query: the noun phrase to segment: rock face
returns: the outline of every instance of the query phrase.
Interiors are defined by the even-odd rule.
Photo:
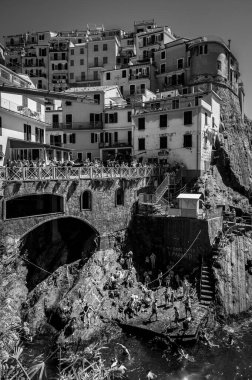
[[[252,260],[252,237],[251,232],[248,232],[240,236],[231,235],[226,245],[220,249],[219,255],[214,262],[213,267],[216,280],[216,299],[220,307],[220,313],[224,315],[231,315],[240,313],[248,310],[252,305],[252,266],[251,268]]]
[[[107,334],[107,330],[111,331],[113,320],[123,317],[122,311],[132,294],[142,295],[141,286],[136,279],[136,273],[133,267],[130,276],[129,287],[126,286],[125,280],[130,271],[122,268],[118,261],[120,253],[114,250],[107,250],[105,251],[96,251],[84,266],[78,261],[72,264],[63,266],[57,269],[52,275],[35,287],[33,291],[29,293],[27,301],[27,307],[26,318],[32,330],[33,334],[39,333],[50,334],[54,333],[59,337],[57,342],[62,343],[77,341],[81,340],[87,344],[100,337]],[[118,273],[117,288],[113,291],[109,290],[107,287],[112,274]],[[89,313],[90,321],[90,325],[85,315],[83,318],[83,311],[86,304],[90,309]]]

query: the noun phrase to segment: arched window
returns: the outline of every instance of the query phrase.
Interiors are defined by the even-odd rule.
[[[115,206],[117,206],[124,205],[124,190],[122,188],[118,188],[116,191],[115,196]]]
[[[92,195],[90,191],[88,190],[87,190],[83,192],[81,196],[81,209],[84,210],[91,210],[92,206]]]

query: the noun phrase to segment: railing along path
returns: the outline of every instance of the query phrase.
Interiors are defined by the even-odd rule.
[[[88,167],[67,167],[48,166],[46,167],[4,167],[0,168],[0,180],[13,181],[31,181],[62,180],[87,179],[103,179],[124,178],[129,179],[150,177],[158,174],[159,168],[149,166],[145,167],[96,167],[92,166]]]

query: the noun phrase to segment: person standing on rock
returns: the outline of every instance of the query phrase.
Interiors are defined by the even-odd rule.
[[[147,370],[146,379],[148,380],[152,380],[157,378],[157,375],[152,372],[151,370]]]
[[[176,306],[174,308],[174,321],[176,325],[177,328],[178,326],[179,321],[180,315],[179,317],[179,312]]]
[[[149,318],[149,321],[151,321],[152,316],[156,315],[154,316],[156,316],[156,321],[158,320],[157,309],[157,304],[158,300],[156,298],[152,303],[152,312]]]
[[[127,255],[127,268],[129,271],[132,267],[133,263],[133,252],[131,251],[129,251]]]
[[[156,265],[156,256],[153,252],[150,257],[151,264],[152,270],[154,270]]]
[[[170,291],[170,289],[167,285],[165,292],[164,291],[165,301],[165,308],[167,308],[170,301],[170,294],[171,296]]]
[[[191,300],[189,294],[186,298],[185,303],[184,302],[185,307],[186,319],[187,317],[187,313],[190,313],[191,318],[192,317],[191,304]]]
[[[163,286],[162,285],[162,280],[163,274],[161,270],[159,270],[158,277],[159,287]]]

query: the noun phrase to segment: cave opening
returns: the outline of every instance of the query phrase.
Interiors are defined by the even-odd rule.
[[[22,238],[20,246],[20,252],[26,263],[28,271],[27,278],[27,285],[29,292],[62,265],[72,263],[80,259],[84,260],[91,256],[93,251],[97,248],[98,232],[86,222],[74,217],[64,217],[51,220],[40,225],[29,232]]]

